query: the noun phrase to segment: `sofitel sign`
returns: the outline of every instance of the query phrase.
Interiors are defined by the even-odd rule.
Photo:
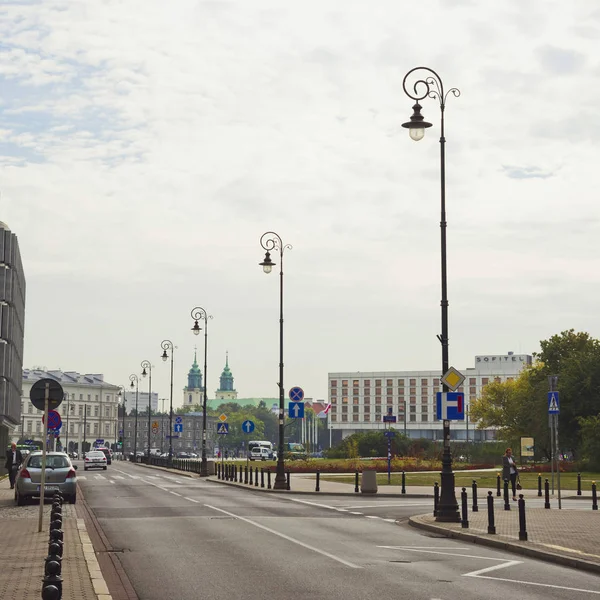
[[[487,363],[496,362],[502,363],[509,362],[530,362],[528,355],[501,355],[499,356],[476,356],[476,362],[479,363],[483,362]]]

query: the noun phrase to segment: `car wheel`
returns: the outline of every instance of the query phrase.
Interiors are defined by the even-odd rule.
[[[76,494],[74,494],[69,497],[69,503],[72,504],[76,504]]]
[[[26,498],[20,494],[16,491],[15,492],[15,501],[18,506],[24,506],[26,503]]]
[[[103,466],[103,470],[107,470],[107,466]]]

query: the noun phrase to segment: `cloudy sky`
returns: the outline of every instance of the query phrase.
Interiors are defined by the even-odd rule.
[[[203,363],[203,339],[192,336],[190,310],[199,304],[215,317],[209,324],[208,388],[214,391],[228,350],[239,396],[278,396],[278,274],[262,274],[260,235],[272,229],[294,248],[285,253],[285,386],[302,385],[308,397],[327,397],[327,372],[432,369],[440,367],[439,117],[439,103],[423,100],[423,114],[434,126],[415,144],[400,125],[410,118],[412,102],[401,88],[405,73],[420,64],[436,69],[447,88],[458,87],[462,96],[449,98],[446,109],[450,362],[459,369],[474,365],[473,355],[538,351],[539,341],[572,326],[600,338],[599,211],[597,197],[600,124],[600,11],[596,0],[552,1],[390,1],[178,0],[67,0],[3,1],[0,12],[0,216],[19,237],[27,278],[25,365],[104,374],[111,383],[124,384],[145,358],[154,362],[155,391],[168,397],[169,369],[160,359],[163,338],[176,344],[174,404],[179,404],[196,343]]]

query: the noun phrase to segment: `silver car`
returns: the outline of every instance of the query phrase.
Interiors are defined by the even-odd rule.
[[[85,453],[84,462],[84,470],[86,471],[92,468],[101,468],[105,470],[107,469],[107,459],[104,453],[100,450],[92,450]]]
[[[44,496],[52,496],[58,489],[63,495],[72,505],[76,502],[76,488],[77,482],[76,471],[77,467],[72,464],[67,454],[62,452],[48,452],[46,456],[45,485]],[[15,503],[21,507],[34,497],[40,497],[41,476],[43,455],[38,451],[30,454],[24,461],[17,475],[15,486]]]

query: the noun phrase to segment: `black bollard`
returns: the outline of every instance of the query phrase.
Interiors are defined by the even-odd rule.
[[[357,469],[355,472],[355,487],[354,492],[357,493],[359,492],[359,472]]]
[[[267,472],[267,489],[272,489],[271,482],[271,472],[270,468]]]
[[[233,481],[237,483],[238,480],[237,465],[234,465],[234,477]]]
[[[50,531],[50,543],[54,542],[58,542],[63,543],[64,535],[63,531],[60,529],[55,529]]]
[[[545,482],[545,503],[544,507],[545,509],[549,509],[551,508],[550,504],[549,489],[549,481],[546,477]]]
[[[50,530],[62,530],[62,518],[58,517],[55,518],[55,519],[51,521],[50,526]]]
[[[468,501],[466,489],[465,487],[462,488],[461,497],[462,513],[461,524],[462,528],[469,528],[467,509]]]
[[[527,541],[526,521],[525,510],[525,502],[523,494],[520,494],[518,502],[519,518],[519,541]]]
[[[494,513],[494,501],[493,492],[489,491],[487,496],[488,518],[488,534],[496,534],[495,522]]]
[[[497,473],[497,487],[496,496],[499,497],[501,496],[501,478],[500,473]]]
[[[62,560],[63,548],[63,544],[53,541],[49,542],[49,548],[48,552],[47,561],[49,559],[58,561]]]
[[[248,484],[248,468],[247,464],[244,468],[244,483],[247,484]]]
[[[253,485],[253,471],[252,467],[250,467],[249,472],[249,485]]]
[[[315,490],[316,492],[320,492],[320,472],[317,468],[316,473],[316,485]]]
[[[581,486],[581,473],[578,473],[577,478],[577,495],[580,496],[582,495]]]
[[[263,488],[265,487],[264,474],[264,469],[261,469],[261,482],[260,487]]]
[[[256,467],[255,470],[255,487],[258,487],[259,485],[259,478],[258,467]]]
[[[48,585],[42,588],[42,600],[60,600],[60,592],[58,588],[54,585]]]
[[[289,470],[288,470],[286,474],[286,490],[289,491],[290,491],[291,487],[290,484],[290,480],[291,474]]]
[[[542,478],[541,474],[538,474],[538,497],[541,497],[542,495]]]
[[[598,511],[597,495],[597,492],[596,483],[594,480],[592,483],[592,510]]]
[[[220,466],[221,466],[219,462],[217,465],[217,478],[220,479]]]
[[[473,480],[472,487],[472,512],[478,512],[478,508],[477,489],[477,484],[476,480]]]
[[[62,587],[61,566],[59,562],[53,561],[49,561],[45,566],[45,574],[43,578],[42,591],[45,587],[52,586],[57,588],[59,593],[58,598],[60,599],[62,595]]]
[[[439,483],[435,481],[434,486],[434,507],[433,516],[437,516],[437,512],[439,501],[440,490],[439,489]]]
[[[404,471],[402,471],[402,475],[401,484],[402,485],[401,490],[401,494],[406,494],[406,475]]]
[[[504,509],[505,511],[509,511],[511,510],[509,498],[509,483],[507,479],[505,479],[504,482]]]

